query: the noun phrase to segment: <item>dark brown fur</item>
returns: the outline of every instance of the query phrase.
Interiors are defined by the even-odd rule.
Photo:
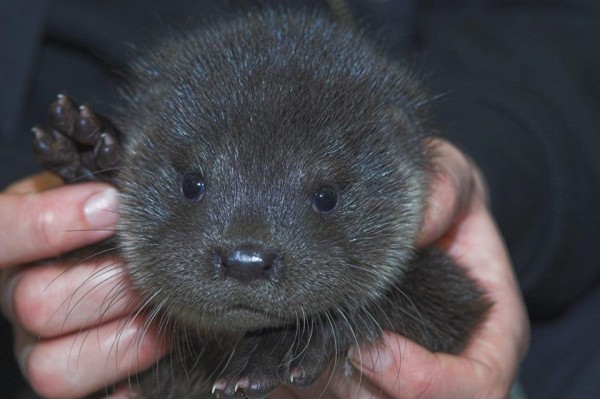
[[[124,89],[126,103],[116,125],[124,133],[117,152],[118,131],[105,121],[103,141],[86,149],[77,141],[77,152],[105,153],[117,169],[104,173],[122,192],[117,241],[136,289],[150,300],[145,306],[174,329],[176,351],[139,380],[144,394],[152,398],[209,398],[213,387],[217,396],[233,397],[240,394],[260,398],[280,384],[310,385],[333,359],[343,355],[350,346],[377,341],[384,329],[400,333],[435,351],[460,352],[489,307],[480,290],[462,270],[436,250],[416,251],[413,244],[420,228],[427,183],[427,155],[422,141],[428,136],[424,122],[423,95],[405,68],[390,60],[359,35],[319,15],[264,11],[217,24],[210,28],[170,38],[133,64],[129,85]],[[244,281],[224,274],[225,256],[241,247],[274,257],[268,276]],[[37,133],[42,162],[69,177],[100,175],[82,154],[80,165],[69,158],[68,167],[49,156],[47,132]],[[202,174],[207,187],[200,201],[191,201],[182,194],[182,183],[191,171]],[[335,188],[339,201],[332,212],[318,212],[311,201],[316,190],[325,185]],[[62,142],[72,133],[56,126],[52,134]],[[86,119],[77,115],[64,118]]]

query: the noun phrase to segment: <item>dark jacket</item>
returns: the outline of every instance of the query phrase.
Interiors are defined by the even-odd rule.
[[[534,325],[532,347],[522,369],[522,380],[531,398],[600,398],[600,317],[600,244],[600,212],[595,208],[600,196],[600,4],[594,0],[535,1],[449,0],[430,1],[398,0],[387,1],[350,0],[355,21],[395,56],[409,57],[431,93],[432,114],[443,134],[473,157],[486,175],[490,188],[493,212],[506,239]],[[201,24],[218,8],[228,13],[230,7],[221,1],[162,1],[132,0],[108,3],[102,0],[74,1],[22,0],[0,3],[0,186],[38,170],[30,149],[29,127],[44,120],[47,107],[58,92],[65,92],[107,114],[116,100],[114,88],[133,49],[150,44],[161,29]],[[10,370],[5,368],[0,380],[2,387],[14,386],[14,380],[4,381]],[[322,0],[305,0],[306,6],[325,7]],[[8,339],[1,349],[10,354],[10,343]]]

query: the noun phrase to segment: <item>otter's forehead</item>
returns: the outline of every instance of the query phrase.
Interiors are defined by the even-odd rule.
[[[132,65],[133,78],[127,90],[129,106],[133,108],[147,120],[160,119],[159,124],[169,128],[168,134],[182,134],[200,139],[206,136],[211,143],[233,136],[236,140],[244,133],[255,140],[304,141],[314,139],[318,145],[320,134],[329,134],[328,130],[371,122],[382,109],[398,106],[400,98],[408,96],[404,71],[389,64],[382,55],[362,38],[338,27],[334,29],[323,29],[302,19],[291,18],[284,23],[267,20],[242,20],[230,25],[216,36],[202,30],[192,33],[183,40],[170,40]]]
[[[142,162],[150,170],[155,170],[154,163],[163,163],[162,180],[176,181],[190,171],[200,172],[209,184],[219,185],[224,199],[240,187],[247,193],[271,194],[277,186],[290,188],[276,192],[275,203],[282,193],[312,195],[321,185],[361,183],[364,189],[379,192],[404,180],[403,175],[422,159],[417,141],[418,126],[410,115],[414,99],[404,71],[391,65],[374,49],[358,36],[319,29],[305,29],[303,20],[290,19],[289,24],[273,24],[269,21],[241,22],[207,41],[202,32],[194,33],[183,41],[169,42],[136,64],[136,74],[128,100],[129,114],[136,117],[123,130],[134,131],[125,147],[132,156],[131,164],[137,169]]]
[[[155,127],[149,130],[160,130],[162,135],[175,144],[173,156],[179,160],[184,153],[189,161],[196,159],[221,159],[254,169],[275,164],[284,169],[288,166],[327,168],[328,160],[335,159],[339,163],[339,153],[345,154],[356,151],[368,144],[366,138],[382,127],[384,116],[381,111],[385,106],[381,94],[371,94],[372,85],[368,82],[353,82],[349,85],[327,84],[314,77],[287,75],[258,83],[252,81],[236,82],[236,90],[221,87],[215,92],[215,88],[198,87],[189,82],[174,91],[187,93],[183,102],[174,96],[165,103],[178,105],[162,110]],[[279,169],[267,166],[270,173]]]

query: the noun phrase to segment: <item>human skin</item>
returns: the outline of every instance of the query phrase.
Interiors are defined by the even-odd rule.
[[[75,267],[52,258],[111,236],[116,218],[116,192],[107,185],[97,183],[63,186],[61,180],[46,173],[27,178],[8,187],[0,196],[0,266],[3,270],[2,279],[3,311],[12,322],[15,334],[15,352],[24,375],[39,394],[47,398],[79,398],[108,387],[151,365],[169,349],[165,335],[155,326],[145,324],[143,314],[131,319],[130,315],[140,300],[130,288],[122,265],[117,258],[99,261],[93,256]],[[478,329],[465,351],[457,356],[430,352],[398,335],[386,334],[383,341],[370,347],[352,348],[350,360],[354,370],[350,378],[326,375],[312,387],[304,391],[281,388],[270,396],[275,399],[320,397],[327,398],[505,398],[529,342],[529,324],[508,255],[488,209],[485,184],[475,165],[450,143],[436,139],[429,144],[434,153],[430,189],[419,246],[435,245],[444,249],[484,287],[494,304],[486,320]],[[125,384],[109,398],[118,399],[129,397]]]
[[[271,399],[320,397],[314,392],[326,391],[322,398],[359,398],[430,399],[507,398],[520,361],[527,351],[530,333],[528,319],[512,268],[508,254],[487,206],[487,192],[483,178],[475,165],[455,147],[446,142],[435,141],[437,156],[434,160],[434,172],[424,224],[419,242],[420,246],[436,245],[442,248],[470,273],[486,290],[494,305],[487,319],[480,327],[465,350],[458,356],[441,353],[432,353],[403,337],[389,333],[385,335],[383,342],[370,348],[355,349],[351,356],[351,362],[355,369],[349,382],[343,377],[335,376],[329,380],[322,379],[312,393],[297,391],[282,394]]]

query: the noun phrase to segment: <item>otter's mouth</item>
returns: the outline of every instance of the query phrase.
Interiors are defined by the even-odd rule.
[[[271,312],[267,309],[261,308],[256,307],[249,304],[235,304],[226,307],[221,311],[225,314],[232,313],[230,314],[239,313],[256,314],[271,317],[276,317],[275,312]]]
[[[280,327],[296,320],[295,315],[284,314],[274,310],[256,307],[249,304],[234,304],[223,308],[209,316],[214,320],[207,320],[210,324],[220,329],[236,331],[243,330],[251,330],[276,327]]]

